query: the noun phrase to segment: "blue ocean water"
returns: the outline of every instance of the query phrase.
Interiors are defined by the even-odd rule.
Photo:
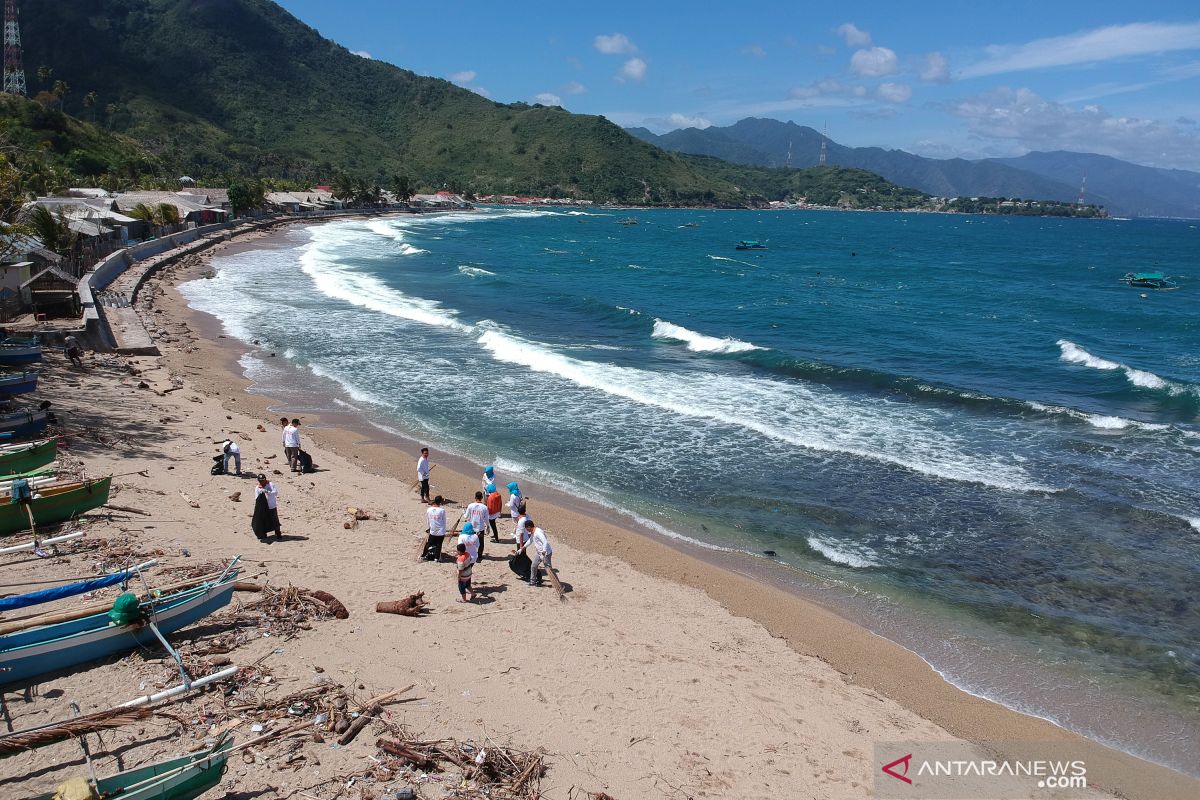
[[[216,258],[217,276],[183,287],[191,305],[218,316],[231,334],[286,354],[289,363],[338,387],[369,417],[498,466],[502,478],[530,476],[636,515],[664,534],[687,537],[713,548],[762,553],[868,600],[869,614],[897,620],[888,632],[963,686],[1185,770],[1200,745],[1200,326],[1200,230],[1190,222],[1057,220],[939,215],[669,210],[632,212],[639,225],[616,224],[630,212],[489,209],[471,215],[376,218],[291,230],[281,246]],[[1125,272],[1151,268],[1177,276],[1179,290],[1142,292],[1117,282]],[[1159,728],[1137,736],[1117,728],[1139,710]],[[768,251],[734,251],[733,244],[749,237],[768,243]],[[922,634],[905,639],[903,619],[920,621]],[[995,657],[1019,652],[1022,673]]]

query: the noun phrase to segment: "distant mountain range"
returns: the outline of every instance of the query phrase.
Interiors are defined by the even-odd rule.
[[[869,170],[897,184],[942,197],[1008,197],[1071,202],[1077,198],[1082,180],[1087,177],[1086,202],[1104,205],[1112,215],[1200,218],[1200,173],[1147,167],[1104,156],[1063,151],[1035,152],[1016,158],[978,160],[926,158],[902,151],[871,147],[848,147],[827,139],[826,163]],[[806,168],[819,164],[822,134],[810,127],[770,119],[748,118],[726,127],[685,128],[658,135],[644,128],[626,129],[636,137],[667,150],[708,156],[753,166]]]

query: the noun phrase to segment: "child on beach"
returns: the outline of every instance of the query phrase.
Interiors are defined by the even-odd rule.
[[[456,548],[458,554],[456,558],[456,572],[457,588],[461,598],[459,602],[467,603],[474,601],[474,593],[472,587],[472,572],[474,563],[471,559],[464,544],[459,543]]]
[[[494,483],[486,487],[487,494],[486,505],[488,512],[488,523],[491,530],[493,542],[499,542],[497,525],[497,521],[500,516],[503,505],[503,500]]]
[[[442,506],[444,499],[440,494],[433,499],[432,504],[427,510],[428,528],[428,536],[423,553],[423,558],[428,561],[440,561],[443,542],[446,531],[446,519],[445,510]]]

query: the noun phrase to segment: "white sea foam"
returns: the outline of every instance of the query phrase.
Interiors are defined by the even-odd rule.
[[[698,372],[676,372],[668,374],[572,358],[539,343],[527,341],[494,327],[483,327],[477,341],[498,361],[522,365],[536,372],[554,375],[581,386],[679,415],[750,430],[777,441],[816,451],[845,453],[898,466],[937,477],[1019,491],[1055,491],[1035,481],[1020,467],[991,458],[966,453],[952,432],[934,429],[938,421],[919,409],[903,411],[887,403],[859,403],[820,387],[807,387],[773,380],[724,376]]]
[[[1193,529],[1200,533],[1200,517],[1191,517],[1187,520]]]
[[[815,536],[810,536],[806,538],[808,545],[828,560],[836,563],[855,568],[866,568],[880,566],[877,562],[857,552],[851,551],[843,545],[839,545]]]
[[[436,301],[406,295],[389,287],[379,279],[341,266],[336,254],[326,249],[326,243],[317,238],[306,247],[300,259],[302,269],[312,280],[319,292],[327,296],[394,317],[428,325],[466,331],[473,330],[472,326],[460,322],[455,316],[457,312],[445,309]]]
[[[694,352],[731,353],[743,352],[764,349],[752,344],[729,337],[719,338],[705,335],[660,319],[655,318],[651,337],[655,338],[683,342],[689,350]]]
[[[495,276],[496,273],[482,268],[465,265],[460,265],[457,271],[470,277],[478,277]]]
[[[616,308],[620,310],[626,311],[629,315],[639,315],[642,313],[637,310],[632,308],[617,305]]]
[[[752,263],[728,257],[713,255],[709,255],[708,257],[713,260],[730,262],[752,267],[758,266]]]
[[[1060,348],[1062,360],[1095,369],[1108,371],[1121,370],[1132,385],[1142,388],[1170,391],[1173,395],[1188,392],[1197,393],[1198,387],[1179,384],[1165,379],[1151,372],[1135,368],[1122,363],[1096,356],[1067,339],[1060,339],[1057,343]]]
[[[1117,416],[1094,414],[1067,407],[1040,403],[1036,401],[1025,401],[1025,405],[1032,409],[1043,413],[1067,416],[1080,420],[1095,427],[1108,430],[1119,430],[1134,429],[1150,431],[1166,430],[1172,428],[1170,424],[1141,422]]]

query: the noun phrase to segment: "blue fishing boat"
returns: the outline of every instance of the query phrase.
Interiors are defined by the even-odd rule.
[[[36,391],[39,372],[35,370],[29,370],[21,372],[0,376],[0,398],[7,398],[17,395]]]
[[[20,365],[38,362],[42,360],[42,351],[40,345],[18,344],[12,344],[5,342],[0,342],[0,366]]]
[[[138,573],[156,565],[154,560],[138,566],[79,582],[52,587],[24,594],[0,597],[0,613],[50,602],[60,599],[86,593],[128,581]]]
[[[106,611],[67,621],[38,626],[0,636],[0,685],[6,686],[32,680],[44,674],[67,669],[141,646],[160,647],[159,642],[148,621],[164,635],[177,631],[213,613],[230,603],[238,570],[230,568],[218,579],[156,598],[143,600],[139,606],[143,619],[129,624],[115,624]]]
[[[768,249],[766,245],[755,240],[741,240],[735,247],[736,250],[766,250]]]
[[[15,441],[20,439],[38,437],[44,433],[49,421],[49,412],[43,411],[35,412],[18,412],[0,415],[0,441]]]

